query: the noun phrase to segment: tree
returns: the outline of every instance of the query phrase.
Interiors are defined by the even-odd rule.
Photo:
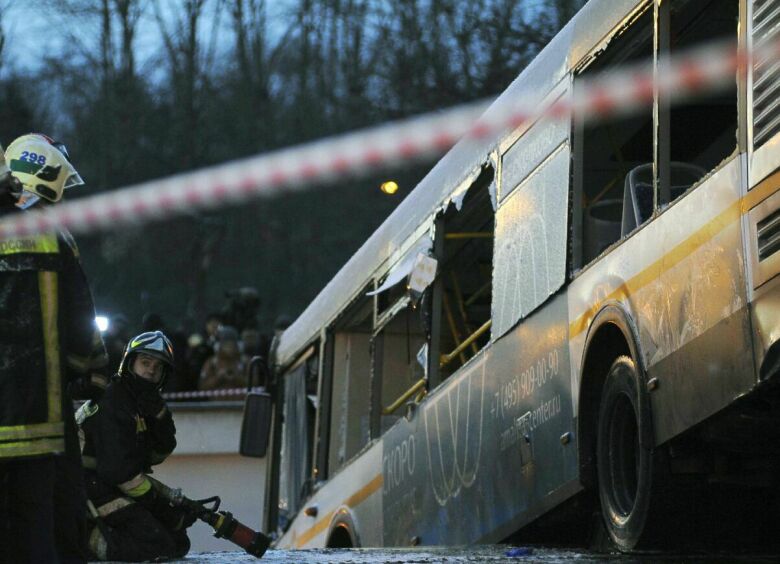
[[[92,191],[120,186],[493,95],[502,91],[582,4],[584,0],[397,0],[290,0],[282,4],[262,0],[47,0],[56,29],[71,29],[66,52],[50,63],[50,87],[41,88],[62,117],[57,123]],[[260,312],[267,327],[281,311],[292,315],[300,311],[398,203],[375,189],[384,176],[379,173],[371,179],[346,180],[322,190],[169,221],[81,239],[98,301],[140,318],[139,295],[149,296],[145,303],[167,316],[195,315],[219,307],[225,289],[256,284],[267,297]],[[394,175],[408,191],[422,177],[429,165],[417,165]],[[140,50],[137,41],[140,28],[156,34],[161,51]],[[25,99],[25,91],[5,91],[0,83],[1,112]],[[21,112],[23,122],[35,116]]]

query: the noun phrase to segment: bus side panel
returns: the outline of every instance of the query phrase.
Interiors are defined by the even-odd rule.
[[[595,314],[608,303],[619,303],[638,329],[641,364],[648,370],[648,378],[657,377],[660,384],[651,396],[656,443],[660,443],[683,431],[750,390],[755,382],[745,295],[745,264],[740,223],[741,174],[738,158],[734,158],[712,176],[579,275],[569,287],[571,326],[572,368],[577,371],[582,364],[586,334]]]
[[[577,448],[574,440],[562,445],[561,436],[573,430],[567,335],[566,298],[559,294],[504,337],[476,357],[461,371],[447,380],[425,400],[411,419],[402,419],[384,437],[383,463],[385,544],[402,546],[417,542],[424,544],[460,544],[497,541],[577,491]]]
[[[710,416],[753,388],[757,382],[752,353],[750,322],[746,296],[745,263],[739,204],[743,182],[739,158],[734,159],[664,213],[656,220],[663,226],[665,261],[662,279],[667,292],[661,305],[670,327],[658,352],[658,361],[651,366],[650,375],[658,377],[659,387],[651,394],[656,441],[661,443]]]
[[[325,547],[334,525],[345,515],[349,515],[350,525],[354,527],[359,546],[382,546],[382,477],[380,471],[380,465],[382,449],[381,441],[377,441],[353,460],[303,504],[303,508],[312,508],[317,510],[311,515],[305,515],[303,510],[299,512],[275,547],[284,549]]]

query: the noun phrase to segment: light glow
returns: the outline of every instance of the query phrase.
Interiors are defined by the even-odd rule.
[[[380,185],[381,191],[387,194],[391,195],[397,192],[399,188],[398,184],[394,181],[386,181]]]
[[[103,333],[108,330],[109,325],[109,321],[108,317],[104,316],[95,316],[95,323],[99,331]]]

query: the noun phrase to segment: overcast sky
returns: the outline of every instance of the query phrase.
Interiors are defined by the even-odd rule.
[[[3,70],[35,69],[45,58],[54,56],[65,51],[65,43],[74,24],[72,19],[64,17],[42,0],[24,3],[18,0],[0,0],[0,6],[8,6],[1,23],[7,39],[3,55]],[[138,62],[142,64],[160,50],[159,30],[151,3],[147,3],[147,8],[144,20],[139,24],[135,44]],[[214,25],[218,24],[217,46],[231,40],[227,19],[228,15],[224,9],[218,18],[214,10],[217,2],[207,2],[200,26],[203,44],[208,45]],[[98,22],[94,19],[77,30],[77,35],[91,48],[96,48],[99,31],[96,26]],[[269,4],[267,15],[270,29],[274,29],[273,21],[282,22],[282,13],[288,9],[285,0],[278,0]],[[171,14],[182,0],[165,0],[159,4]],[[30,10],[30,5],[37,7]]]

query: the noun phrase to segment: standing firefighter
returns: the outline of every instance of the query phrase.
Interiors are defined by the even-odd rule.
[[[152,466],[161,463],[176,447],[174,422],[160,392],[173,367],[173,349],[169,340],[160,330],[141,334],[129,342],[119,368],[99,403],[88,402],[77,412],[77,420],[84,433],[83,457],[86,475],[92,530],[89,539],[90,550],[96,558],[103,560],[143,561],[151,559],[181,557],[187,553],[190,545],[185,529],[196,519],[186,509],[172,506],[160,493],[148,476]]]
[[[105,362],[105,351],[94,324],[94,307],[74,242],[68,233],[45,233],[0,240],[0,307],[3,313],[0,323],[0,490],[0,562],[84,562],[80,544],[83,533],[79,526],[84,496],[71,399],[71,395],[97,394],[103,379],[99,366]],[[40,199],[50,202],[58,201],[66,187],[80,184],[81,180],[63,152],[48,137],[37,135],[26,135],[11,143],[0,169],[0,215],[19,213],[19,203]],[[6,157],[11,175],[4,166]]]

